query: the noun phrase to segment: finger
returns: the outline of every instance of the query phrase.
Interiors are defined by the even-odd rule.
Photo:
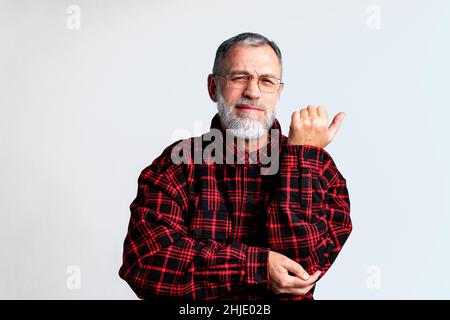
[[[339,112],[333,119],[333,120],[328,129],[332,140],[334,138],[341,125],[343,118],[344,120],[345,114],[344,112]]]
[[[325,120],[326,120],[327,125],[328,123],[328,115],[326,109],[322,106],[318,106],[317,109],[317,113],[319,117],[324,119]]]
[[[312,119],[314,119],[318,117],[318,116],[317,112],[316,107],[312,106],[314,105],[309,105],[307,108],[308,114],[309,112],[309,117]]]
[[[286,275],[283,282],[279,285],[285,290],[289,290],[291,288],[305,288],[303,287],[310,285],[305,283],[307,282],[295,276]]]
[[[311,285],[315,283],[319,278],[321,273],[320,271],[316,271],[316,272],[305,281],[306,280],[299,280],[302,282],[298,283],[300,282],[295,283],[298,284],[298,287],[303,287]]]
[[[309,120],[309,114],[307,110],[308,109],[301,109],[300,112],[300,116],[301,120]]]
[[[301,265],[294,261],[288,258],[283,265],[284,268],[290,272],[294,274],[299,277],[299,278],[304,280],[308,280],[310,276],[303,268]]]
[[[321,275],[321,271],[319,270],[318,270],[310,277],[311,278],[307,280],[308,284],[312,284],[319,280],[319,279]]]
[[[289,291],[288,293],[290,294],[303,296],[307,294],[315,285],[316,284],[313,284],[305,288],[292,288],[287,291]]]
[[[320,275],[320,271],[318,271],[312,276],[310,276],[308,280],[303,280],[295,276],[285,275],[283,280],[280,282],[279,287],[280,285],[280,290],[284,291],[289,290],[292,288],[299,289],[303,289],[307,287],[315,284],[315,283],[318,279]]]
[[[292,113],[291,120],[291,124],[295,123],[300,120],[300,115],[299,111],[296,111]]]

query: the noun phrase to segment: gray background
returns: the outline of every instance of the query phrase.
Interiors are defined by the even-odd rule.
[[[334,265],[317,286],[315,299],[387,299],[450,298],[449,206],[447,201],[450,185],[448,138],[450,53],[450,3],[446,1],[205,1],[10,1],[0,0],[0,258],[0,299],[136,299],[135,295],[118,274],[129,217],[129,206],[136,194],[138,174],[175,138],[205,132],[216,108],[207,95],[206,78],[211,69],[216,48],[224,40],[243,31],[259,32],[276,41],[284,54],[285,86],[278,109],[278,117],[287,135],[290,116],[295,109],[311,104],[326,106],[331,115],[344,110],[347,116],[334,142],[326,148],[347,180],[351,198],[354,231]],[[81,8],[80,29],[70,29],[67,25],[69,4]],[[70,289],[68,268],[72,264],[80,269],[80,289]],[[380,9],[379,29],[373,27],[371,4]]]

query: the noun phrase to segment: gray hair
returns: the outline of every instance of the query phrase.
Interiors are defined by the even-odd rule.
[[[280,65],[282,71],[282,57],[281,52],[279,48],[276,43],[257,33],[246,32],[237,35],[223,42],[217,49],[213,69],[213,74],[219,74],[221,69],[222,63],[228,51],[233,47],[240,45],[261,46],[265,45],[269,45],[275,52],[278,58]]]

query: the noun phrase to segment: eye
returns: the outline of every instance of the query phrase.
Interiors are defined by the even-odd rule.
[[[268,78],[261,78],[262,82],[265,84],[269,84],[273,85],[277,83],[276,82],[274,79]]]
[[[247,76],[241,75],[238,75],[231,77],[231,80],[236,81],[242,81],[247,80]]]

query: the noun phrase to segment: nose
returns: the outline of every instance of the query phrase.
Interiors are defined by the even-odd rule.
[[[245,89],[243,93],[244,97],[254,100],[259,99],[261,96],[261,92],[258,85],[258,79],[253,79],[249,80],[246,88]]]

